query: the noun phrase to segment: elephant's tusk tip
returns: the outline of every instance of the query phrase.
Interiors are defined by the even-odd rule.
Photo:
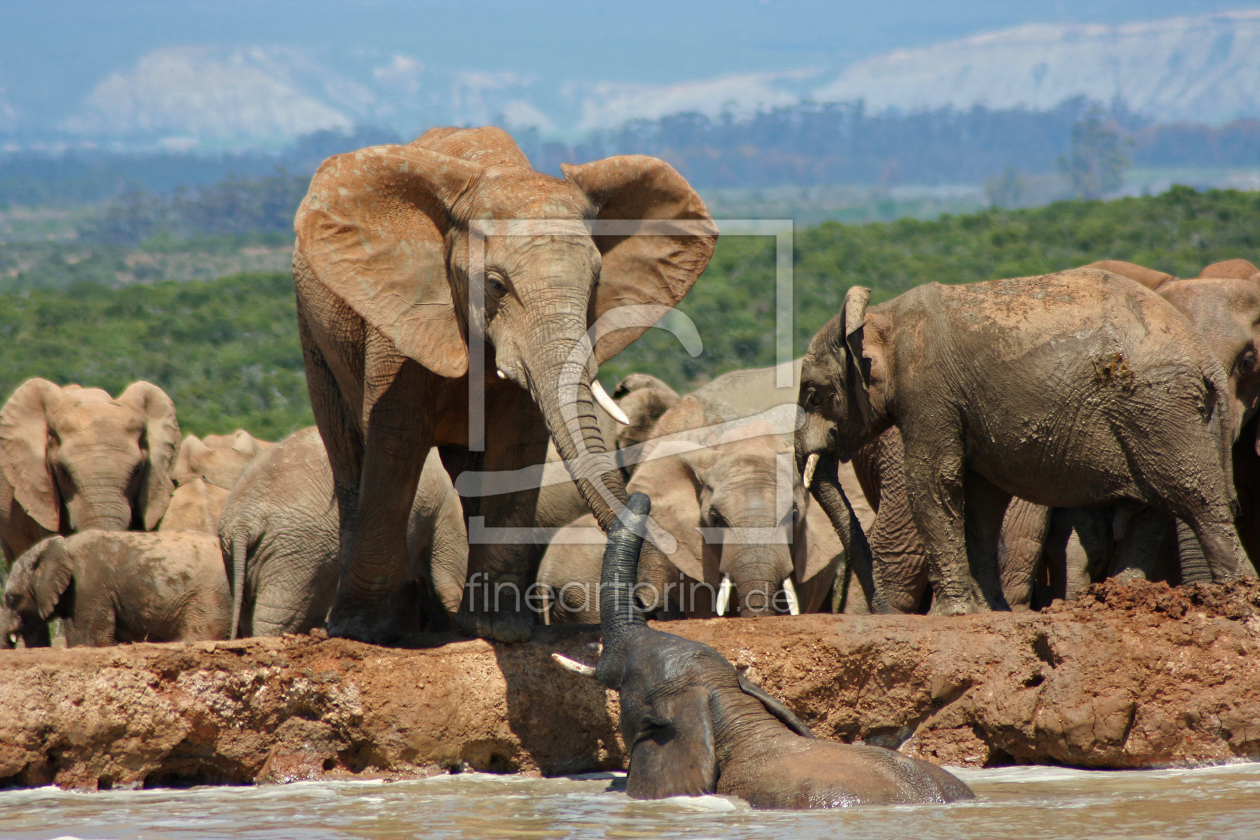
[[[599,381],[596,379],[591,382],[591,391],[597,403],[615,420],[622,425],[628,426],[632,423],[622,410],[608,395]]]
[[[715,611],[719,617],[723,616],[726,612],[729,605],[729,601],[732,588],[732,582],[728,574],[723,574],[718,590],[717,595]]]
[[[555,662],[565,669],[577,674],[594,678],[596,672],[594,667],[581,663],[557,653],[552,653],[551,656]]]
[[[790,576],[782,580],[782,588],[785,594],[790,615],[800,615],[801,611],[800,609],[799,600]]]
[[[803,486],[807,489],[811,487],[815,471],[819,460],[819,456],[816,452],[808,456],[804,470],[803,477]]]
[[[505,372],[501,369],[497,369],[496,372],[498,378],[502,380],[506,380],[508,378]]]

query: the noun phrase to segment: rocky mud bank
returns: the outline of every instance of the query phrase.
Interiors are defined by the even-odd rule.
[[[622,767],[624,756],[617,730],[617,695],[552,664],[553,650],[591,662],[597,630],[539,628],[534,643],[513,646],[435,637],[431,648],[402,650],[309,636],[191,644],[138,644],[113,648],[0,651],[0,785],[97,788],[207,783],[281,782],[307,778],[361,776],[414,777],[460,769],[561,774]],[[806,720],[820,737],[885,745],[908,754],[958,766],[1043,763],[1095,768],[1136,768],[1260,758],[1260,582],[1244,581],[1171,590],[1161,584],[1099,584],[1073,605],[1059,604],[1045,612],[945,618],[914,616],[876,617],[818,615],[742,620],[686,621],[657,626],[712,645]]]

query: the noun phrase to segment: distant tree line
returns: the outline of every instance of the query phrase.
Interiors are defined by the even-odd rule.
[[[513,135],[537,169],[559,175],[561,163],[586,161],[617,154],[653,154],[669,161],[700,189],[796,186],[984,183],[1014,173],[1027,177],[1063,175],[1080,197],[1107,193],[1117,171],[1114,164],[1148,167],[1260,167],[1260,120],[1239,120],[1222,126],[1154,123],[1129,111],[1120,101],[1106,107],[1075,97],[1050,110],[950,108],[910,113],[870,113],[862,103],[803,103],[739,118],[730,113],[713,118],[694,112],[631,122],[617,129],[598,132],[572,144],[547,141],[536,129],[513,130]],[[188,202],[222,203],[250,179],[266,181],[245,203],[266,204],[281,189],[279,172],[287,172],[293,184],[307,176],[328,156],[369,145],[410,141],[387,130],[363,128],[349,134],[327,131],[307,135],[279,157],[254,153],[208,157],[191,154],[130,155],[79,152],[53,156],[28,153],[0,155],[0,205],[61,206],[117,201],[128,209],[114,220],[123,227],[176,228],[197,212]],[[226,179],[231,185],[212,198],[212,186]],[[154,225],[139,220],[164,214],[170,217]],[[117,237],[120,231],[101,231],[93,235]]]

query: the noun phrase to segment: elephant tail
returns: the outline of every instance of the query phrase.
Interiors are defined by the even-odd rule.
[[[230,549],[232,568],[232,614],[229,638],[234,639],[238,638],[243,601],[243,594],[245,583],[245,570],[249,540],[247,533],[242,530],[234,531],[231,538]]]

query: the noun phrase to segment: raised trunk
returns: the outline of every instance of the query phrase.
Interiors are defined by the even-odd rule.
[[[595,675],[602,684],[611,688],[619,688],[629,643],[634,633],[646,628],[646,622],[635,602],[634,590],[637,580],[639,555],[643,540],[639,534],[645,530],[647,517],[651,506],[650,500],[644,493],[634,493],[625,504],[626,516],[612,522],[603,558],[600,588],[601,633],[604,649]]]
[[[821,453],[810,490],[823,509],[837,533],[845,549],[849,564],[863,591],[872,613],[885,614],[892,612],[888,606],[874,570],[873,556],[860,524],[848,500],[838,482],[837,474],[838,463],[833,455]]]

